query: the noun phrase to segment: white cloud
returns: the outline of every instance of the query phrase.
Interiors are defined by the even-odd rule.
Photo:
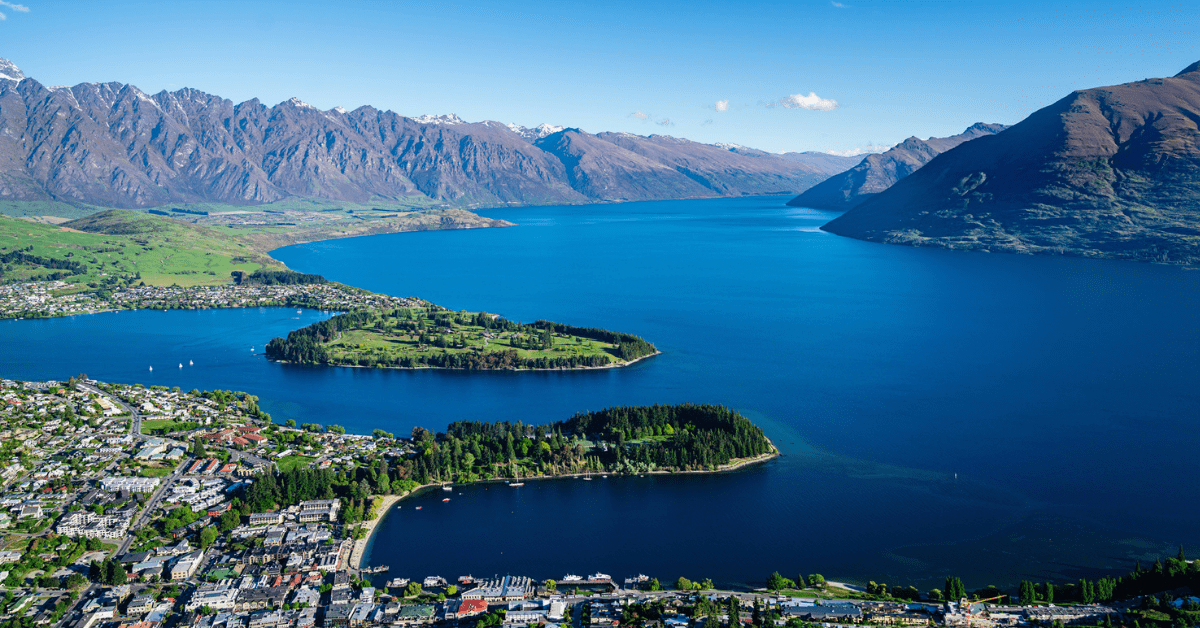
[[[729,106],[729,100],[720,100],[715,103],[715,107],[716,111],[720,112],[724,112],[728,110]]]
[[[816,95],[815,92],[811,92],[806,96],[802,94],[795,94],[786,96],[774,102],[764,103],[767,108],[782,107],[788,109],[801,109],[819,111],[830,111],[839,107],[839,103],[835,100],[822,98]]]
[[[0,0],[0,6],[17,12],[26,13],[30,11],[29,7],[19,4],[8,2],[4,0]],[[8,19],[4,13],[0,13],[0,21]]]
[[[640,110],[635,112],[631,114],[630,113],[630,117],[636,118],[642,120],[649,120],[652,116]]]

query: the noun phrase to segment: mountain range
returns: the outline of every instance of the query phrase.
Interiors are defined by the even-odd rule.
[[[1000,124],[976,123],[962,133],[949,137],[923,139],[912,137],[882,153],[868,155],[851,168],[816,185],[790,201],[787,205],[844,211],[857,206],[872,196],[885,190],[901,179],[911,174],[938,155],[966,141],[1000,132],[1008,127]]]
[[[459,207],[575,203],[798,193],[840,170],[837,156],[788,157],[723,145],[708,145],[662,135],[641,136],[623,133],[590,134],[579,129],[542,125],[534,129],[488,121],[469,124],[453,114],[412,118],[366,106],[350,111],[339,108],[322,111],[295,98],[270,107],[255,99],[238,103],[190,88],[148,95],[131,84],[85,83],[71,87],[46,87],[6,60],[0,60],[0,200],[64,202],[72,204],[122,208],[154,207],[172,203],[217,202],[239,205],[267,203],[295,196],[362,203],[380,200],[438,202]]]
[[[1002,132],[968,141],[932,159],[928,164],[824,226],[831,233],[882,242],[1023,253],[1049,253],[1186,263],[1200,263],[1200,61],[1173,76],[1076,91]]]

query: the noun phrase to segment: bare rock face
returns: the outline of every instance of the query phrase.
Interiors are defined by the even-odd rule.
[[[531,129],[492,122],[467,123],[453,114],[410,118],[368,107],[323,111],[294,99],[269,107],[254,99],[240,104],[192,89],[148,95],[131,85],[108,83],[49,88],[27,77],[12,63],[0,58],[0,200],[51,200],[109,207],[133,208],[185,202],[266,203],[293,196],[352,201],[430,199],[464,207],[657,199],[798,192],[824,178],[810,166],[765,153],[752,155],[662,136],[595,135],[546,125]]]
[[[823,227],[828,231],[857,238],[897,243],[1011,252],[1063,254],[1186,263],[1200,263],[1200,66],[1197,62],[1173,77],[1077,91],[998,134],[968,142],[939,156],[907,178]]]
[[[857,206],[872,196],[886,190],[901,179],[913,173],[938,155],[967,141],[1000,132],[1008,127],[998,124],[976,123],[960,134],[944,138],[932,138],[925,140],[912,137],[883,153],[868,155],[852,168],[820,183],[788,202],[789,205],[844,211]]]

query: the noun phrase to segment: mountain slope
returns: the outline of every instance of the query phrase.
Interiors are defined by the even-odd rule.
[[[939,156],[912,175],[823,227],[826,231],[858,238],[896,243],[1030,253],[1053,253],[1186,263],[1200,262],[1200,66],[1197,62],[1173,77],[1077,91],[999,134],[965,143]]]
[[[218,202],[239,205],[268,203],[291,197],[326,199],[358,203],[392,201],[428,205],[430,199],[462,207],[657,199],[794,192],[808,188],[822,177],[812,167],[765,153],[750,155],[663,136],[597,136],[546,125],[532,129],[493,122],[467,123],[454,115],[407,117],[369,107],[323,111],[294,99],[269,107],[254,99],[240,104],[190,88],[148,95],[131,85],[101,82],[50,88],[24,76],[13,63],[0,59],[0,201],[49,201],[118,208],[154,207],[174,203]]]
[[[820,183],[788,202],[789,205],[844,211],[859,205],[873,195],[885,190],[898,181],[914,172],[938,155],[966,141],[997,133],[1007,127],[999,124],[976,123],[960,134],[944,138],[931,138],[927,140],[912,137],[883,153],[868,155],[852,168]]]

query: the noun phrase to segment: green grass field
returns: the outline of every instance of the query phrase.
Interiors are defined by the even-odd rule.
[[[613,362],[617,362],[615,345],[576,336],[553,334],[551,349],[527,348],[532,339],[532,334],[493,332],[494,338],[486,338],[482,335],[488,330],[481,326],[461,323],[455,320],[436,326],[430,323],[424,332],[396,327],[405,322],[392,319],[377,327],[344,332],[341,338],[330,343],[328,348],[335,363],[352,363],[362,356],[387,356],[391,358],[406,356],[416,356],[438,353],[478,353],[484,351],[500,351],[515,350],[521,358],[588,356],[602,356]],[[475,317],[477,313],[455,313],[460,317]],[[447,346],[437,346],[439,336]],[[420,342],[422,333],[427,337],[425,345]]]
[[[144,467],[138,471],[141,477],[146,477],[159,478],[171,475],[174,469],[173,467]]]
[[[290,455],[282,457],[275,462],[280,472],[287,472],[294,469],[306,467],[317,459],[314,457],[299,455]]]
[[[55,226],[0,216],[0,254],[32,248],[31,255],[81,264],[85,269],[62,279],[70,283],[95,286],[112,285],[115,279],[141,276],[132,283],[144,282],[148,285],[216,285],[230,283],[232,270],[254,271],[264,267],[283,268],[281,264],[258,252],[241,239],[204,227],[137,212],[121,211],[106,211]],[[2,281],[7,282],[45,279],[59,271],[36,264],[16,261],[4,265]]]

